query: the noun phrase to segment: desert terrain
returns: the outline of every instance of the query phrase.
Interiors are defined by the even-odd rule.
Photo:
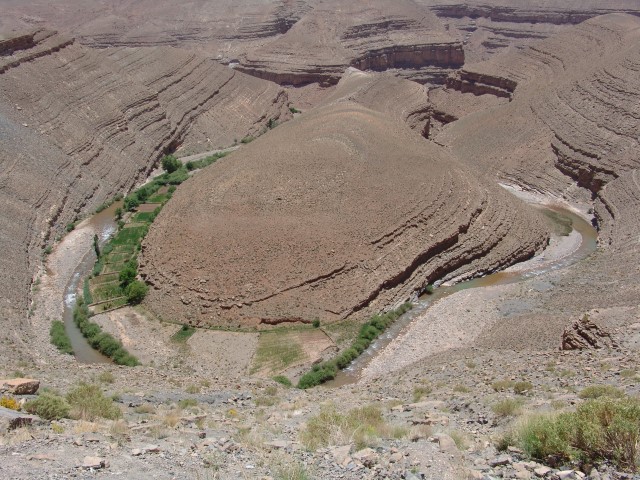
[[[0,478],[68,478],[453,479],[638,479],[640,364],[640,6],[636,1],[422,0],[337,2],[333,0],[153,1],[25,2],[0,0],[0,248],[0,357]],[[526,438],[523,432],[537,421],[578,420],[597,405],[625,406],[624,441],[595,450],[578,433],[564,451],[540,430]],[[71,314],[62,331],[81,328],[77,312],[84,308],[96,328],[132,357],[128,367],[106,357],[96,364],[54,346],[52,324]],[[309,389],[305,379],[329,371],[330,382]],[[69,285],[79,285],[71,297],[87,300],[68,313]],[[144,299],[128,295],[132,282],[145,287]],[[100,298],[101,281],[121,292]],[[94,215],[112,204],[107,221],[97,224]],[[414,309],[395,319],[409,301]]]

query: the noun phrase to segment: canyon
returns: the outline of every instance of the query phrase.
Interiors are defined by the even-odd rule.
[[[509,435],[532,415],[572,412],[586,403],[586,388],[615,388],[623,398],[638,398],[640,179],[640,6],[634,0],[471,0],[357,1],[346,4],[335,0],[159,1],[0,0],[0,277],[0,378],[30,375],[55,391],[66,392],[87,381],[115,400],[123,420],[66,419],[0,432],[0,476],[23,478],[120,475],[127,478],[338,478],[440,479],[541,478],[635,479],[638,473],[609,461],[592,464],[532,456]],[[62,316],[62,292],[80,260],[94,252],[92,223],[83,221],[118,195],[126,195],[158,174],[160,160],[169,153],[187,162],[233,146],[227,155],[205,168],[197,167],[167,198],[137,252],[139,279],[150,287],[143,302],[94,315],[95,322],[141,360],[143,365],[83,364],[49,344],[50,323]],[[282,386],[350,349],[363,324],[409,301],[416,305],[392,337],[367,349],[372,361],[348,382],[304,390]],[[343,423],[322,446],[309,441],[310,427],[375,410],[381,423],[364,437]],[[609,335],[606,345],[574,351],[559,351],[566,331],[581,322]],[[432,289],[505,270],[524,272],[517,283],[490,283],[429,300]],[[597,229],[597,245],[578,261],[567,261],[586,239],[570,228],[568,210]],[[107,457],[112,461],[84,468],[80,455]],[[517,413],[500,413],[504,401],[518,407]]]

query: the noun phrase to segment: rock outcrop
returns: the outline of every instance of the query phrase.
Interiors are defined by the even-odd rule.
[[[573,322],[566,327],[562,335],[561,350],[578,350],[589,349],[612,348],[618,348],[618,345],[609,332],[602,328],[594,322],[589,319],[588,315],[584,315],[581,319]]]
[[[222,160],[181,187],[158,217],[144,242],[140,262],[142,275],[152,288],[145,302],[160,316],[194,324],[246,326],[319,318],[324,322],[375,312],[408,299],[437,279],[490,271],[533,254],[547,237],[536,215],[473,170],[464,168],[443,149],[421,138],[421,127],[410,112],[420,110],[426,103],[426,90],[414,83],[383,76],[352,72],[324,104],[265,135]],[[395,98],[413,98],[414,107]]]
[[[281,87],[234,71],[193,53],[169,47],[95,50],[78,45],[73,39],[53,32],[41,30],[16,37],[17,41],[3,40],[4,55],[0,56],[0,150],[1,154],[0,192],[3,208],[0,213],[1,285],[4,299],[1,307],[15,313],[27,311],[29,286],[44,248],[63,232],[66,225],[99,205],[116,193],[126,191],[145,177],[165,151],[180,148],[186,153],[211,150],[262,130],[270,120],[288,119],[287,97]]]

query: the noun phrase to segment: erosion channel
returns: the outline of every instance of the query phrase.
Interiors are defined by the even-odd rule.
[[[550,249],[545,249],[545,253],[501,271],[482,277],[456,283],[452,285],[446,283],[434,289],[432,294],[423,294],[413,309],[402,316],[390,327],[364,352],[345,369],[339,372],[335,379],[324,385],[330,388],[356,383],[359,379],[361,372],[369,365],[376,355],[380,353],[418,317],[436,302],[463,290],[516,283],[556,270],[568,267],[588,257],[597,247],[597,230],[583,218],[572,211],[559,206],[541,205],[537,207],[556,225],[557,229],[550,242],[556,242],[557,256],[551,255],[545,259],[545,255]],[[561,231],[570,226],[570,231]]]

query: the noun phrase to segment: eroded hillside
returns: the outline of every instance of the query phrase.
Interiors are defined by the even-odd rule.
[[[144,179],[164,152],[180,147],[185,152],[205,151],[232,144],[235,138],[255,133],[264,128],[268,121],[288,118],[287,96],[278,86],[234,71],[189,52],[168,47],[95,50],[78,45],[72,38],[44,29],[0,42],[0,104],[1,152],[0,195],[5,206],[0,214],[2,226],[2,287],[8,310],[20,315],[27,311],[29,286],[39,264],[43,250],[64,232],[65,226],[95,208],[116,193],[125,191]]]
[[[414,121],[411,112],[424,108],[427,91],[415,83],[354,72],[343,81],[335,96],[324,105],[276,129],[186,183],[159,216],[144,244],[140,262],[145,280],[153,286],[148,303],[159,316],[188,323],[236,326],[274,324],[286,321],[333,321],[382,309],[408,299],[434,281],[443,277],[489,271],[532,255],[546,240],[545,230],[535,214],[470,169],[459,164],[445,150],[423,139],[419,131],[412,131],[402,120]],[[367,92],[372,89],[394,98],[404,94],[415,102],[413,110],[402,102],[374,102]],[[416,94],[415,87],[422,88],[422,96]]]

